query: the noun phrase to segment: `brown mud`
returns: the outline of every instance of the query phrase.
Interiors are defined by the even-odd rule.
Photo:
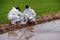
[[[58,13],[52,14],[41,16],[36,17],[34,22],[28,23],[28,22],[25,24],[18,24],[14,25],[8,24],[0,24],[0,34],[6,33],[6,32],[19,29],[22,28],[29,26],[31,26],[43,23],[55,20],[60,19],[60,12],[56,12]]]

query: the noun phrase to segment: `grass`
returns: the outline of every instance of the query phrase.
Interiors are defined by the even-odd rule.
[[[30,7],[34,9],[36,12],[37,16],[41,16],[45,14],[49,14],[53,12],[57,12],[60,11],[60,0],[0,0],[0,24],[6,23],[10,23],[9,22],[7,18],[7,16],[8,12],[13,8],[11,7],[15,7],[19,6],[21,8],[21,12],[24,12],[22,11],[26,8],[24,8],[26,4],[30,5]]]

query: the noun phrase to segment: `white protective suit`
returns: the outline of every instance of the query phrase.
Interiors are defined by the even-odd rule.
[[[19,21],[19,18],[18,13],[20,16],[21,12],[20,11],[13,7],[12,9],[8,14],[8,18],[11,22],[11,24],[15,24],[15,22]]]
[[[25,9],[23,12],[24,16],[28,19],[30,19],[30,21],[34,21],[35,19],[36,14],[34,10],[30,8],[29,9]]]

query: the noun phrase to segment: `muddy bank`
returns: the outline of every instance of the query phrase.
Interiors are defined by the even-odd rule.
[[[29,26],[32,26],[38,24],[47,22],[55,20],[60,19],[60,12],[59,12],[55,14],[46,15],[44,16],[40,16],[36,17],[36,20],[35,21],[31,23],[21,24],[14,25],[6,24],[0,24],[0,34],[10,31],[18,29]]]

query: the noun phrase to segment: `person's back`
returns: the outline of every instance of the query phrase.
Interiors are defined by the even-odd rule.
[[[8,14],[8,18],[11,22],[11,24],[15,24],[15,22],[19,21],[19,18],[18,14],[21,14],[20,9],[19,7],[14,8],[13,6],[13,8]]]
[[[13,7],[13,8],[8,14],[8,19],[10,20],[14,17],[18,17],[18,15],[16,15],[20,12],[18,10]]]

